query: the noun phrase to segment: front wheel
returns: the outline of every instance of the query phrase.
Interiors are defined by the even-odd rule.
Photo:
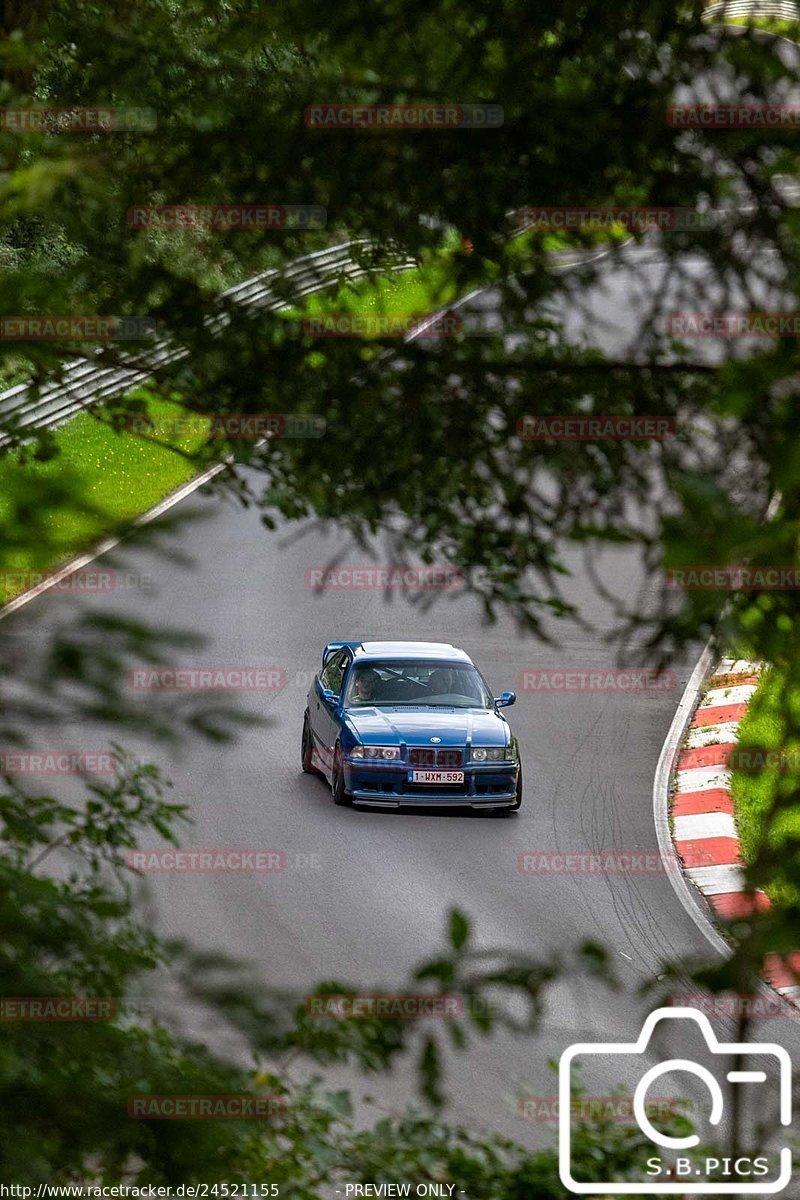
[[[301,760],[303,772],[310,774],[319,774],[319,770],[314,764],[314,745],[309,723],[308,712],[304,716],[301,745]]]
[[[334,803],[339,806],[348,806],[350,802],[350,798],[345,791],[344,768],[342,758],[342,753],[341,746],[337,743],[334,753],[334,757],[331,780],[331,786]]]

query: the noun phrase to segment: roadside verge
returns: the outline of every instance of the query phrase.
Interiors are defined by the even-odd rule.
[[[660,758],[654,789],[655,819],[662,851],[681,871],[669,873],[682,902],[718,953],[727,956],[730,947],[716,927],[715,921],[736,921],[770,908],[770,900],[763,891],[747,889],[731,786],[730,758],[738,740],[738,731],[766,664],[730,659],[718,660],[710,644],[705,650],[686,689]],[[800,971],[800,954],[795,954],[786,963],[775,957],[765,965],[765,981],[786,998],[800,1004],[800,987],[794,975]]]

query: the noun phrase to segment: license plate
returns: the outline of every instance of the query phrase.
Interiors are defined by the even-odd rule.
[[[411,773],[411,782],[423,784],[464,784],[464,771],[426,770],[413,770]]]

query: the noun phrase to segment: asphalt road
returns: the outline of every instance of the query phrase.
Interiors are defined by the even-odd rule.
[[[553,631],[562,640],[559,649],[545,649],[504,621],[486,629],[473,600],[443,594],[425,615],[401,595],[389,603],[380,591],[315,592],[305,585],[304,572],[336,556],[346,563],[369,562],[339,538],[309,531],[300,541],[263,530],[256,513],[213,500],[191,501],[212,515],[183,535],[180,546],[196,560],[193,568],[166,567],[147,551],[125,553],[126,562],[153,577],[153,591],[105,596],[88,602],[96,611],[133,613],[162,629],[189,630],[208,639],[205,651],[181,656],[182,665],[278,665],[288,679],[281,692],[243,694],[242,706],[271,718],[267,730],[247,730],[229,750],[195,739],[174,756],[149,748],[175,783],[175,798],[190,804],[195,828],[181,840],[186,847],[274,847],[286,853],[287,870],[276,874],[150,875],[160,931],[250,960],[273,985],[306,988],[318,979],[339,978],[364,987],[401,981],[415,964],[441,947],[447,911],[455,905],[471,915],[481,944],[529,951],[546,960],[587,938],[606,943],[622,980],[632,989],[656,976],[663,960],[704,946],[663,875],[593,878],[576,875],[522,875],[517,860],[523,852],[657,851],[650,796],[656,760],[692,661],[676,672],[674,688],[645,695],[525,693],[518,685],[523,670],[615,666],[614,656],[596,634],[571,622]],[[299,742],[306,690],[327,639],[359,637],[452,640],[474,657],[495,692],[516,687],[520,698],[507,715],[521,742],[527,796],[517,817],[338,810],[321,780],[299,773]],[[476,1060],[459,1116],[520,1132],[517,1118],[502,1119],[516,1080],[528,1080],[536,1095],[552,1094],[546,1061],[577,1037],[594,1035],[617,1041],[636,1023],[627,1005],[568,984],[556,988],[541,1048],[524,1054],[509,1045],[507,1060],[493,1048]],[[47,596],[11,618],[12,630],[28,640],[73,600]],[[611,617],[578,571],[568,594],[603,634]],[[636,572],[633,554],[614,550],[603,558],[604,575],[629,585]],[[62,745],[97,746],[103,732],[63,728]]]
[[[708,952],[707,943],[684,909],[663,871],[640,875],[522,874],[517,866],[520,853],[657,852],[651,797],[655,764],[698,648],[674,665],[674,686],[647,694],[591,693],[552,695],[524,691],[520,673],[535,668],[615,667],[614,651],[602,638],[614,626],[611,610],[595,591],[576,552],[565,554],[574,572],[564,591],[592,628],[573,621],[551,623],[558,647],[544,647],[504,620],[487,628],[474,601],[461,594],[443,594],[426,613],[404,596],[369,590],[316,592],[306,584],[305,571],[334,559],[346,564],[386,562],[378,546],[374,561],[355,551],[337,530],[264,530],[256,512],[210,497],[185,502],[207,518],[172,538],[176,561],[166,563],[147,548],[126,548],[126,567],[152,576],[153,586],[89,599],[47,595],[7,619],[3,636],[30,646],[72,607],[132,615],[161,629],[189,630],[206,638],[204,650],[182,653],[182,665],[279,666],[287,673],[281,692],[243,694],[242,706],[271,720],[268,728],[245,730],[234,747],[221,748],[194,736],[173,755],[141,738],[126,740],[162,765],[175,784],[175,798],[190,804],[194,826],[182,839],[185,847],[277,848],[286,854],[286,869],[280,873],[168,874],[147,876],[143,908],[160,932],[249,961],[266,985],[308,990],[320,979],[338,978],[364,990],[400,989],[414,965],[441,949],[447,911],[457,906],[471,916],[479,945],[527,952],[546,961],[588,938],[606,946],[622,986],[614,995],[584,978],[567,977],[552,988],[539,1036],[526,1043],[501,1036],[450,1063],[452,1117],[474,1128],[499,1130],[530,1146],[554,1142],[555,1124],[523,1121],[516,1115],[517,1096],[555,1097],[557,1081],[547,1064],[575,1040],[632,1041],[652,1005],[638,990],[657,977],[665,960]],[[520,699],[506,714],[521,744],[527,786],[523,808],[515,818],[336,809],[322,781],[300,774],[300,735],[306,690],[326,640],[361,638],[450,640],[473,656],[495,692],[514,687]],[[612,591],[627,596],[647,584],[634,551],[610,548],[599,559],[599,571]],[[363,1088],[385,1105],[410,1094],[407,1072],[393,1083],[370,1079]],[[588,1095],[607,1095],[611,1085],[636,1079],[633,1069],[611,1069],[586,1080]],[[96,747],[107,735],[100,728],[61,729],[58,743]]]

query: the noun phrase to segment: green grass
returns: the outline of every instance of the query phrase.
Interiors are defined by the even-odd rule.
[[[418,267],[399,273],[385,275],[348,284],[333,292],[325,291],[308,296],[302,309],[285,310],[281,315],[292,320],[308,315],[342,314],[379,315],[407,319],[426,316],[453,303],[463,291],[455,281],[452,263],[454,249],[451,245]],[[608,231],[585,231],[579,244],[562,233],[541,234],[530,231],[507,241],[504,247],[504,257],[511,271],[522,270],[530,257],[534,238],[547,253],[571,249],[585,249],[595,245],[621,241],[630,236],[625,228],[618,226]],[[488,287],[498,275],[498,270],[486,264],[483,285]],[[381,334],[368,332],[364,335],[367,340]]]
[[[403,318],[423,317],[453,303],[462,293],[454,278],[453,257],[461,248],[451,237],[441,249],[417,267],[400,273],[383,275],[346,285],[337,290],[314,293],[307,297],[302,309],[285,310],[282,315],[294,320],[303,315],[334,314],[382,315]],[[509,270],[516,271],[523,269],[528,259],[534,261],[532,253],[534,242],[547,253],[584,249],[621,242],[630,236],[628,230],[621,224],[605,230],[584,230],[579,238],[559,232],[543,233],[530,230],[507,240],[503,247],[503,256]],[[485,263],[482,284],[488,287],[499,275],[498,267]]]
[[[52,434],[56,454],[45,462],[36,461],[27,450],[0,457],[0,519],[10,522],[15,497],[43,485],[58,489],[60,482],[84,503],[55,506],[45,520],[45,535],[4,549],[3,564],[6,573],[50,571],[127,524],[196,474],[193,462],[169,450],[171,445],[193,454],[202,448],[203,438],[196,436],[152,441],[114,428],[88,413],[80,413]],[[396,276],[388,276],[310,297],[306,312],[376,312],[407,316],[422,315],[456,298],[445,261]],[[187,408],[148,397],[147,407],[151,416],[187,416]],[[8,574],[0,577],[0,604],[29,586],[30,580],[9,578]]]
[[[787,800],[792,791],[800,786],[800,771],[769,768],[757,774],[734,771],[732,777],[732,791],[743,860],[748,864],[754,862],[765,839],[768,847],[786,853],[778,857],[781,863],[765,886],[768,895],[776,903],[800,902],[800,888],[790,881],[783,869],[800,846],[800,806],[791,803],[777,816],[769,817],[777,802]],[[739,746],[791,751],[793,757],[800,754],[800,739],[786,737],[786,682],[781,673],[773,668],[764,673],[739,728]],[[793,723],[800,722],[800,695],[795,694],[788,698]],[[766,834],[768,822],[770,827],[768,838]]]
[[[120,529],[195,474],[194,464],[169,449],[169,444],[194,453],[200,445],[197,438],[174,438],[168,444],[159,444],[124,431],[117,432],[88,413],[81,413],[56,431],[53,438],[59,453],[45,462],[34,461],[26,451],[10,453],[0,460],[0,519],[9,523],[16,498],[38,487],[43,495],[62,484],[83,501],[80,505],[56,505],[46,518],[46,536],[5,548],[3,558],[5,572],[50,570],[94,544],[103,536]],[[26,587],[25,582],[0,577],[0,601],[6,601]],[[149,401],[151,415],[186,415],[186,410],[176,404]]]
[[[504,246],[504,256],[512,265],[524,266],[524,259],[532,257],[532,250],[535,242],[538,249],[548,253],[585,250],[622,243],[632,236],[630,231],[624,223],[619,222],[596,228],[589,225],[571,233],[559,231],[538,231],[534,228],[528,229],[510,239]],[[593,207],[587,204],[574,207]],[[607,207],[598,204],[598,208]]]
[[[373,280],[364,280],[346,286],[333,293],[317,293],[310,295],[303,311],[307,314],[348,313],[387,315],[406,317],[422,316],[457,299],[457,290],[446,265],[442,263],[418,268]]]
[[[38,484],[57,488],[60,482],[84,499],[84,505],[53,505],[50,517],[41,521],[45,534],[4,548],[3,561],[6,572],[50,571],[129,523],[197,473],[193,462],[170,451],[169,444],[193,454],[202,448],[203,437],[177,438],[165,445],[116,430],[88,413],[81,413],[52,434],[56,455],[45,462],[36,461],[28,451],[16,452],[0,458],[0,515],[8,525],[13,516],[14,499]],[[293,320],[304,315],[343,313],[389,315],[401,318],[421,317],[452,303],[461,291],[454,280],[453,256],[461,250],[459,239],[448,237],[439,251],[418,267],[398,274],[387,274],[309,296],[302,310],[286,310],[281,315]],[[521,267],[529,250],[531,233],[507,242],[508,263]],[[186,416],[187,407],[147,398],[150,416]],[[27,583],[0,577],[0,604],[25,588]],[[12,375],[27,375],[25,359],[7,360],[8,380],[0,379],[0,387],[9,386]],[[547,249],[563,249],[566,243],[562,234],[546,235]]]
[[[745,16],[741,17],[729,17],[724,20],[723,24],[750,27],[778,36],[785,37],[795,42],[800,40],[800,21],[786,20],[761,16]]]

